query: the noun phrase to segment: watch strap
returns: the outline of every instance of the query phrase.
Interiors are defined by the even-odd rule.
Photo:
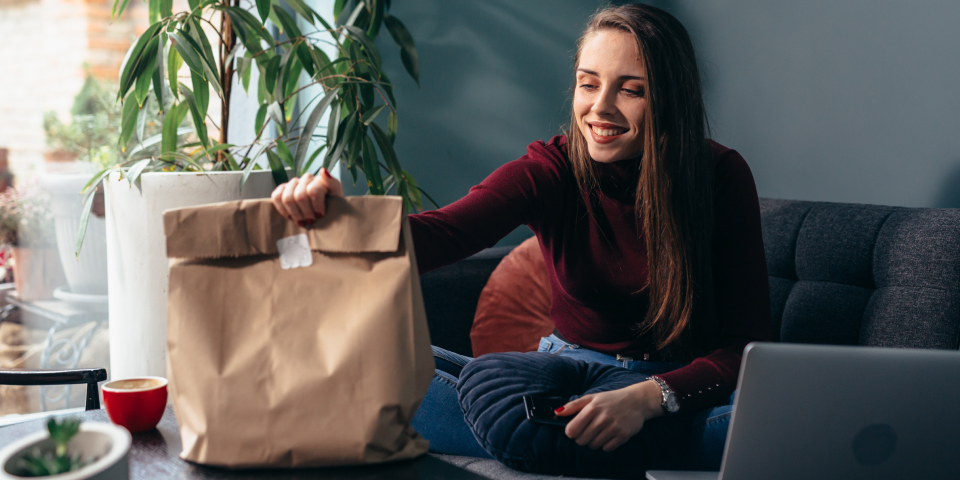
[[[657,383],[661,390],[662,398],[661,406],[667,414],[673,414],[679,412],[679,404],[675,393],[663,379],[657,376],[652,376],[648,379]]]

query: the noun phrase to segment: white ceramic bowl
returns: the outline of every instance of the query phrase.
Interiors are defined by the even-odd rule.
[[[109,480],[127,480],[129,476],[128,456],[131,444],[131,435],[126,429],[107,423],[86,422],[81,424],[80,430],[68,443],[68,452],[80,452],[83,459],[97,457],[96,461],[77,470],[57,475],[36,478],[48,480],[77,480],[86,479]],[[45,430],[24,438],[9,445],[0,452],[0,480],[21,480],[26,477],[19,476],[15,467],[19,459],[28,454],[37,446],[43,451],[54,448],[53,443],[49,438],[49,433]]]

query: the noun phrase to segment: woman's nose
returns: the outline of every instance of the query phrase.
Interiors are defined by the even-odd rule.
[[[616,90],[611,88],[603,88],[593,104],[593,111],[597,114],[611,114],[616,112],[616,106],[615,102],[616,98]]]

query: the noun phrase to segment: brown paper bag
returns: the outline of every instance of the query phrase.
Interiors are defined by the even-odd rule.
[[[227,467],[304,467],[376,463],[410,458],[426,453],[428,444],[409,424],[433,377],[434,365],[411,236],[400,197],[329,198],[327,215],[306,230],[281,217],[268,200],[249,200],[170,210],[164,213],[167,254],[171,259],[169,279],[168,351],[171,398],[180,426],[184,460]],[[278,255],[278,241],[287,247]]]

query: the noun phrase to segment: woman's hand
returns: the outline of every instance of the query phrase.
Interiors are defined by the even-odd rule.
[[[307,173],[301,178],[294,178],[288,182],[280,185],[272,192],[271,197],[274,206],[283,217],[295,221],[302,227],[312,225],[316,219],[324,217],[326,210],[326,196],[344,196],[341,182],[331,176],[325,168],[321,168],[317,176]]]
[[[602,448],[607,452],[613,451],[641,430],[645,421],[663,415],[661,389],[655,382],[646,381],[621,389],[588,395],[569,402],[554,412],[561,417],[576,415],[565,427],[565,434],[579,445],[595,449]]]

